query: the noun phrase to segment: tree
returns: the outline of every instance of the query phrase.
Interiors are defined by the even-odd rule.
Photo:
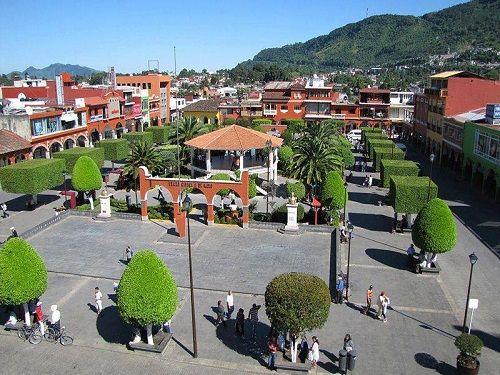
[[[196,118],[192,117],[184,117],[181,122],[177,122],[178,126],[178,134],[179,144],[181,148],[181,155],[182,159],[186,159],[188,156],[185,149],[184,143],[200,135],[205,134],[212,130],[210,124],[203,124],[199,122]],[[175,143],[177,140],[177,127],[172,125],[171,130],[170,138],[172,143]]]
[[[293,149],[289,146],[283,146],[278,149],[278,157],[279,163],[283,172],[288,175],[290,168],[291,161],[292,159],[294,154]]]
[[[125,179],[125,183],[127,190],[133,189],[137,190],[139,167],[144,165],[153,176],[161,173],[164,171],[163,160],[160,152],[150,143],[138,141],[140,142],[130,143],[130,156],[126,159],[123,171]]]
[[[72,178],[72,184],[75,190],[79,191],[81,193],[91,193],[89,199],[90,207],[92,211],[94,209],[93,200],[93,192],[96,190],[101,188],[103,182],[100,170],[94,161],[90,157],[86,156],[82,156],[77,160],[73,169]]]
[[[175,312],[177,307],[178,295],[176,283],[170,271],[159,256],[153,251],[148,249],[144,249],[136,253],[126,268],[120,280],[117,295],[117,305],[121,318],[127,323],[139,327],[146,327],[148,344],[153,344],[152,331],[152,325],[159,325],[171,319]]]
[[[331,297],[329,289],[326,283],[320,277],[310,274],[293,272],[280,275],[274,278],[266,287],[265,296],[266,313],[274,329],[281,332],[285,332],[289,331],[291,336],[295,335],[297,336],[307,331],[320,328],[324,325],[328,318],[330,309]],[[298,341],[293,349],[295,350]]]
[[[428,253],[436,254],[440,253],[444,253],[452,250],[456,244],[457,240],[457,230],[454,218],[451,211],[446,203],[438,197],[431,200],[421,209],[416,218],[412,230],[412,239],[415,245]]]
[[[343,208],[346,200],[344,182],[341,177],[337,171],[332,171],[327,174],[327,177],[322,185],[321,194],[321,199],[324,206],[337,210]]]
[[[18,237],[9,239],[0,250],[0,305],[23,305],[25,314],[25,322],[29,327],[30,323],[30,315],[27,303],[41,296],[47,288],[48,282],[48,274],[43,260],[32,246],[24,239]]]

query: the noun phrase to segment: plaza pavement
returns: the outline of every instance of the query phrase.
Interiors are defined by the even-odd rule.
[[[331,236],[323,233],[307,233],[297,236],[285,236],[272,231],[219,226],[207,227],[192,220],[193,254],[199,358],[192,359],[191,324],[188,284],[187,246],[172,235],[170,223],[115,220],[99,223],[89,218],[71,216],[28,239],[45,259],[49,272],[49,288],[42,298],[46,313],[53,302],[60,306],[63,323],[75,337],[74,347],[64,348],[44,342],[36,347],[22,342],[12,333],[0,331],[2,373],[26,372],[38,365],[38,373],[61,373],[70,371],[86,374],[137,372],[146,369],[149,373],[196,374],[265,373],[263,350],[269,326],[263,306],[260,312],[259,337],[256,344],[233,337],[232,328],[214,327],[214,308],[219,298],[224,301],[227,288],[234,290],[236,309],[243,307],[246,313],[253,302],[262,304],[265,287],[274,276],[287,271],[312,272],[328,282]],[[386,193],[385,189],[360,187],[362,175],[356,172],[350,185],[349,218],[355,226],[351,249],[351,305],[331,305],[330,317],[325,327],[308,335],[318,334],[322,351],[318,373],[336,373],[335,359],[346,331],[352,335],[358,355],[356,372],[370,374],[454,374],[457,351],[453,344],[454,338],[460,333],[469,271],[468,255],[472,248],[480,258],[475,267],[471,298],[480,298],[479,308],[474,315],[473,332],[483,338],[485,345],[481,359],[481,374],[496,374],[500,365],[498,328],[500,324],[496,311],[499,307],[498,274],[498,258],[458,221],[459,242],[453,252],[439,256],[438,260],[443,270],[439,276],[415,275],[405,269],[406,256],[404,251],[411,241],[411,234],[389,234],[393,209],[386,206],[379,207],[377,201]],[[179,306],[173,321],[174,337],[163,356],[128,351],[125,346],[131,330],[121,323],[114,305],[112,287],[123,271],[123,251],[129,243],[135,249],[150,247],[161,256],[172,271],[179,286]],[[364,302],[365,289],[370,283],[374,285],[376,296],[383,289],[392,300],[386,324],[359,313],[354,307]],[[104,309],[98,319],[92,310],[93,288],[97,285],[104,291]]]

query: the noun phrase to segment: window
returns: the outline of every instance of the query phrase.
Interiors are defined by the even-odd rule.
[[[142,89],[146,89],[146,83],[142,83]]]
[[[147,85],[148,89],[151,89],[152,88],[151,83],[148,83]]]
[[[294,105],[294,111],[299,112],[301,111],[301,106],[299,105]]]
[[[287,105],[282,105],[281,104],[280,109],[282,112],[287,112],[288,110],[288,109]]]

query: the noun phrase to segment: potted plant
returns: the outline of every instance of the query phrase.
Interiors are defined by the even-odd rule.
[[[479,371],[480,363],[477,358],[480,354],[483,344],[482,340],[478,336],[465,333],[462,333],[455,341],[455,346],[461,351],[457,358],[457,369],[459,375],[477,375]]]

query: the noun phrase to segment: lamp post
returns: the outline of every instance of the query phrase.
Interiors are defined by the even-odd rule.
[[[61,173],[63,174],[64,182],[64,191],[65,199],[64,206],[67,210],[67,185],[66,181],[67,177],[67,171],[65,170],[64,169]]]
[[[269,155],[272,149],[271,150],[272,145],[272,141],[268,139],[265,144],[267,153],[268,151],[267,164],[267,183],[266,192],[267,190],[266,199],[266,216],[270,215],[269,214],[269,191],[270,171],[270,157]]]
[[[349,301],[349,287],[350,283],[349,279],[350,271],[350,263],[351,243],[352,235],[354,228],[354,227],[350,222],[347,227],[348,229],[349,236],[348,255],[347,275],[346,295],[346,300]]]
[[[466,327],[466,323],[468,310],[468,306],[470,294],[471,283],[472,279],[473,267],[476,262],[477,262],[478,258],[475,254],[476,253],[473,253],[469,255],[470,265],[471,263],[469,282],[468,286],[467,297],[465,307],[465,311],[463,325],[462,332],[465,333]]]
[[[195,310],[194,291],[193,282],[192,259],[191,245],[190,230],[190,226],[189,211],[191,207],[191,200],[187,196],[183,203],[183,210],[186,211],[188,239],[188,249],[189,267],[190,289],[191,311],[192,328],[193,344],[193,357],[196,358],[198,354],[197,351],[196,322],[195,317]]]
[[[347,191],[348,183],[346,182],[345,181],[344,186],[345,190],[344,205],[343,220],[346,220],[346,213],[347,197]]]
[[[430,172],[429,176],[428,193],[427,202],[429,202],[430,198],[430,190],[431,186],[432,172],[433,163],[435,158],[435,156],[432,152],[429,159],[430,161]]]

